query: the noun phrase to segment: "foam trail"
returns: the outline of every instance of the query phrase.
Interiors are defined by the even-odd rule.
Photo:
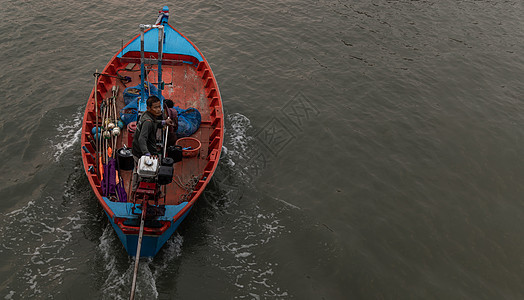
[[[267,157],[256,141],[255,137],[249,135],[252,128],[251,121],[244,115],[237,113],[227,115],[228,122],[225,124],[228,126],[226,130],[225,141],[223,148],[223,152],[221,160],[226,162],[226,168],[238,178],[243,184],[250,183],[255,179],[265,167],[268,162]]]
[[[0,252],[14,252],[8,255],[16,257],[16,261],[18,266],[11,276],[4,282],[6,289],[13,285],[17,286],[17,297],[24,298],[30,298],[41,297],[62,284],[67,275],[77,269],[74,261],[75,255],[71,248],[74,234],[79,234],[85,221],[86,212],[81,210],[70,211],[65,207],[56,205],[57,201],[54,197],[48,196],[41,199],[31,200],[23,207],[2,215],[0,223]],[[11,299],[14,293],[7,294],[4,299]],[[48,208],[52,208],[50,213],[41,213]]]
[[[227,158],[227,163],[232,167],[243,161],[249,160],[248,159],[247,155],[253,141],[253,137],[248,135],[248,131],[252,128],[250,120],[245,116],[239,113],[234,113],[227,116],[229,126],[230,126],[228,134],[226,136],[226,142],[230,147],[224,147],[224,153]]]
[[[227,163],[219,165],[221,174],[222,178],[216,178],[222,195],[216,201],[224,204],[211,206],[233,217],[229,219],[229,227],[233,232],[226,230],[216,231],[209,234],[207,238],[213,250],[212,265],[223,271],[231,285],[229,289],[233,292],[232,299],[283,299],[292,297],[286,290],[278,286],[274,279],[278,264],[266,259],[259,259],[259,251],[287,230],[280,220],[280,215],[292,209],[301,209],[297,206],[275,197],[271,197],[283,204],[279,209],[267,211],[255,203],[246,203],[238,205],[245,189],[256,189],[253,185],[245,183],[253,182],[265,166],[263,150],[259,147],[255,137],[248,134],[252,128],[250,120],[242,114],[236,113],[227,116],[228,120],[222,159]],[[237,205],[228,205],[232,203],[237,203]]]
[[[129,258],[124,261],[120,258],[122,246],[111,225],[108,223],[100,239],[99,249],[104,261],[104,272],[106,278],[102,286],[102,299],[128,299],[129,295],[134,267],[134,258]],[[173,260],[181,255],[181,249],[183,238],[176,232],[166,243],[155,259],[147,258],[142,258],[139,265],[138,278],[135,296],[136,299],[157,299],[159,295],[156,285],[158,278],[160,278]]]
[[[63,154],[80,140],[81,129],[82,113],[78,111],[74,116],[73,120],[69,120],[64,123],[59,124],[57,128],[58,133],[55,139],[59,141],[51,146],[55,150],[54,157],[57,162]]]
[[[283,299],[289,297],[288,292],[280,288],[273,279],[275,273],[274,269],[279,265],[267,260],[262,260],[258,259],[257,251],[282,234],[286,228],[282,225],[278,215],[283,212],[289,209],[286,205],[278,211],[268,212],[263,211],[257,206],[247,211],[239,211],[236,218],[232,220],[231,228],[234,228],[236,234],[232,235],[228,234],[224,235],[218,232],[208,236],[210,243],[215,249],[213,256],[213,264],[230,276],[231,284],[237,289],[233,298],[242,299],[261,299],[272,298]],[[260,293],[253,293],[254,290]]]
[[[299,209],[300,210],[301,208],[288,202],[276,197],[271,197],[274,199],[290,207],[295,209]]]

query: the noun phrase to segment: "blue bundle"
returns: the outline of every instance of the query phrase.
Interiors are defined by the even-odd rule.
[[[123,95],[124,102],[126,105],[120,112],[120,117],[123,122],[126,125],[132,122],[137,121],[138,111],[138,103],[141,97],[141,85],[136,85],[138,86],[129,87],[124,90]],[[158,89],[153,85],[146,81],[144,84],[145,94],[147,98],[150,95],[158,96]],[[160,99],[162,104],[164,99],[162,96]]]
[[[178,128],[176,134],[178,138],[188,137],[195,133],[198,130],[201,123],[201,115],[199,111],[194,108],[182,109],[178,107],[174,107],[178,114]]]

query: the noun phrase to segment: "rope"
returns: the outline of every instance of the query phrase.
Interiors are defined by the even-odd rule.
[[[175,179],[175,181],[179,186],[187,191],[187,193],[186,194],[182,194],[179,199],[181,203],[182,202],[188,202],[195,187],[198,184],[199,178],[198,176],[193,175],[189,180],[184,186],[181,186]],[[178,179],[181,181],[179,176],[177,174]]]
[[[132,81],[132,78],[128,76],[122,76],[118,74],[118,71],[116,76],[114,75],[107,74],[95,72],[94,74],[93,72],[93,76],[97,77],[98,76],[103,76],[115,78],[120,80],[125,87],[126,85],[126,83],[128,83]]]

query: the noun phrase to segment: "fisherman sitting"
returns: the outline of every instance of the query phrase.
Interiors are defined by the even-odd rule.
[[[162,116],[161,102],[159,98],[155,96],[151,96],[146,100],[147,110],[140,118],[137,124],[137,127],[133,139],[132,148],[132,152],[134,160],[134,166],[132,180],[132,190],[131,199],[133,199],[138,185],[138,178],[137,167],[140,157],[147,156],[158,155],[156,143],[157,143],[156,134],[158,129],[166,125],[173,126],[174,122],[169,117],[165,120],[158,120],[157,118]]]

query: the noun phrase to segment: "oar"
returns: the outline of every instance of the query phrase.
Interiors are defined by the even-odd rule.
[[[133,278],[131,290],[130,300],[133,300],[135,292],[137,275],[139,263],[143,233],[144,225],[144,221],[146,213],[147,207],[147,201],[144,201],[142,207],[141,221],[139,234],[136,254]]]

